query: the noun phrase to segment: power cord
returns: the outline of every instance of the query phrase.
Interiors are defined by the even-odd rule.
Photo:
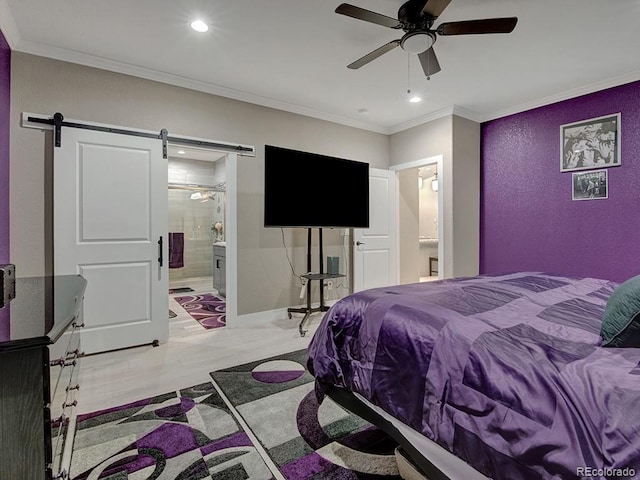
[[[351,290],[348,283],[350,274],[349,269],[350,258],[349,253],[347,249],[347,246],[350,242],[345,239],[347,238],[351,238],[350,234],[343,237],[343,258],[345,259],[344,263],[345,275],[344,279],[347,283],[340,282],[335,285],[336,290],[342,289],[346,290],[347,294],[351,294]]]
[[[284,230],[283,228],[280,228],[282,237],[282,242],[285,249],[286,257],[293,275],[298,278],[303,287],[306,284],[302,277],[296,273],[293,266],[290,258],[288,249],[285,241]]]

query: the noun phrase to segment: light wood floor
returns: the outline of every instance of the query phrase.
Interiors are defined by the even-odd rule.
[[[157,347],[145,346],[92,355],[83,358],[81,365],[81,388],[78,406],[80,414],[116,406],[137,400],[210,381],[209,372],[276,355],[306,348],[321,318],[321,313],[313,315],[309,324],[309,331],[305,337],[299,337],[298,326],[301,317],[296,315],[291,319],[284,318],[260,327],[244,328],[222,328],[207,330],[190,317],[173,298],[183,294],[169,295],[169,308],[178,315],[170,320],[169,341]],[[197,291],[214,291],[204,282],[202,288],[191,286]]]

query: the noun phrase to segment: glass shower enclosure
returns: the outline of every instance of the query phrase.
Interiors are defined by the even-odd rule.
[[[225,218],[226,184],[223,182],[215,185],[197,185],[169,184],[169,271],[169,286],[170,290],[191,288],[195,291],[210,291],[213,286],[213,243],[224,242],[225,236]]]

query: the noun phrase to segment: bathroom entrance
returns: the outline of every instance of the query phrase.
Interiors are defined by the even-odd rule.
[[[444,229],[443,202],[443,157],[439,155],[394,166],[397,172],[399,197],[399,268],[400,284],[439,280],[444,278],[444,248],[443,235]]]
[[[418,168],[418,221],[419,235],[418,239],[419,245],[419,278],[421,282],[436,280],[439,278],[439,258],[438,251],[439,241],[438,224],[439,220],[438,213],[438,195],[439,185],[437,167],[437,163],[426,165]]]
[[[171,322],[180,324],[182,329],[209,329],[225,326],[226,322],[225,256],[226,246],[225,236],[226,218],[226,187],[225,154],[211,150],[169,145],[168,156],[169,297]]]

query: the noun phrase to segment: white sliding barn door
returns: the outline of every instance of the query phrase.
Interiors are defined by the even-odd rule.
[[[62,127],[61,146],[54,149],[54,271],[56,275],[80,274],[88,281],[83,309],[82,349],[88,354],[166,340],[168,336],[168,317],[167,160],[162,157],[162,140],[76,128]]]
[[[393,171],[369,168],[370,225],[369,229],[354,229],[353,234],[354,291],[396,284],[398,275],[397,268],[397,182],[396,175]]]

